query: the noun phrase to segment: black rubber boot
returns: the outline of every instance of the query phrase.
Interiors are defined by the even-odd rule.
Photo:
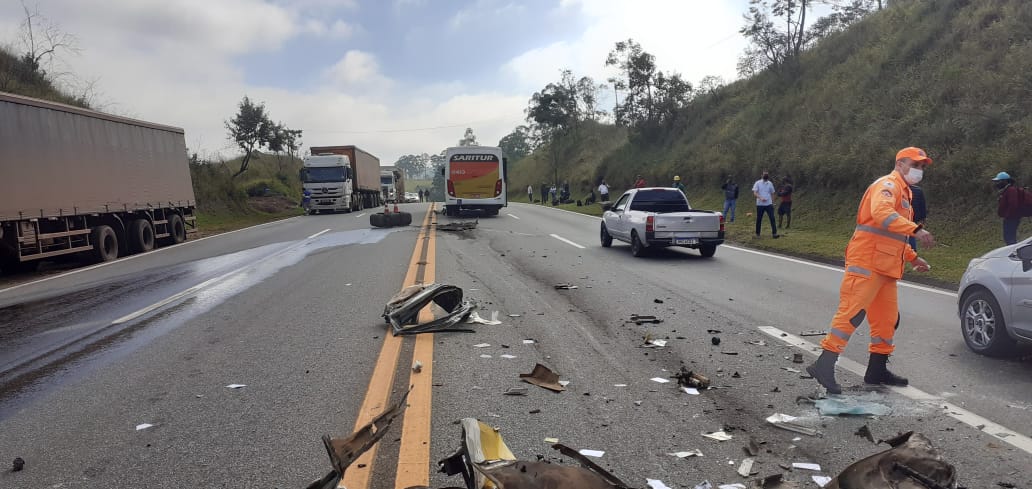
[[[896,375],[887,369],[887,363],[889,355],[885,354],[871,353],[864,379],[865,383],[870,384],[880,384],[896,386],[908,386],[908,379],[900,376]]]
[[[834,368],[839,356],[839,354],[824,349],[818,359],[812,364],[806,368],[806,371],[826,389],[829,394],[842,394],[841,386],[836,382]]]

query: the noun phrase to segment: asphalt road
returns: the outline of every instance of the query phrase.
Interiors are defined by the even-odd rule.
[[[461,233],[436,232],[435,281],[460,285],[485,318],[497,310],[501,325],[469,325],[477,332],[434,334],[429,439],[414,442],[428,447],[430,487],[461,486],[462,480],[435,473],[434,462],[454,452],[460,440],[459,418],[475,417],[498,428],[517,457],[560,459],[544,440],[553,437],[572,447],[605,451],[597,462],[636,488],[658,478],[671,487],[691,488],[707,479],[715,485],[748,481],[735,472],[750,437],[762,445],[754,470],[760,475],[779,473],[814,488],[809,470],[785,470],[778,465],[814,461],[832,476],[855,460],[884,449],[852,434],[866,423],[877,439],[914,429],[925,434],[959,470],[961,484],[974,488],[1004,482],[1028,489],[1032,480],[1032,393],[1028,360],[993,360],[968,353],[960,336],[953,293],[909,284],[900,288],[902,323],[891,367],[911,379],[913,390],[865,390],[847,360],[866,364],[865,326],[855,335],[838,374],[854,398],[891,407],[890,415],[874,417],[818,417],[812,404],[797,399],[818,393],[816,383],[786,369],[803,369],[790,360],[795,352],[811,362],[813,349],[791,344],[821,338],[793,336],[807,330],[825,329],[836,306],[840,269],[724,245],[711,260],[692,250],[670,249],[646,258],[632,258],[628,246],[599,247],[597,218],[515,203],[495,218],[481,218],[477,230]],[[0,487],[302,487],[330,469],[319,436],[351,433],[387,330],[380,316],[385,301],[403,285],[426,205],[410,205],[413,227],[374,231],[360,215],[305,216],[194,242],[0,292],[0,464],[22,456],[26,470],[0,473]],[[413,444],[397,425],[380,444],[369,487],[393,488],[399,445]],[[651,378],[668,378],[683,365],[709,376],[715,387],[695,397]],[[517,381],[537,363],[547,365],[570,382],[565,392],[555,393]],[[823,432],[814,438],[772,427],[763,420],[775,412],[798,416]],[[393,381],[395,398],[406,388],[413,359],[413,337],[405,338]],[[631,314],[652,314],[665,321],[654,325],[627,323]],[[663,348],[641,348],[644,335],[670,342]],[[720,443],[701,434],[723,429],[734,438]],[[705,456],[680,459],[667,453],[699,449]],[[528,386],[528,396],[505,396],[504,390]],[[575,290],[555,290],[556,282],[578,285]]]

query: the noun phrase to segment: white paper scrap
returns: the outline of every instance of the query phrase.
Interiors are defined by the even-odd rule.
[[[742,462],[737,471],[742,477],[749,477],[752,471],[755,460],[754,458],[746,458],[742,460]]]
[[[668,455],[673,456],[680,458],[685,458],[695,456],[702,457],[703,453],[697,449],[693,449],[695,450],[676,452],[672,453],[668,453]]]
[[[690,395],[698,395],[700,394],[697,388],[691,387],[682,387],[681,390]]]
[[[534,344],[535,342],[535,340],[531,339],[524,339],[523,342],[523,344]]]
[[[660,480],[647,479],[647,486],[652,489],[672,489],[665,484]]]
[[[816,471],[821,471],[820,465],[815,463],[806,463],[794,462],[792,465],[793,468],[809,470]]]
[[[703,436],[709,438],[720,441],[727,441],[733,438],[732,436],[723,431],[718,431],[716,432],[703,434]]]
[[[491,345],[487,343],[483,343],[479,344],[473,345],[473,347],[478,348],[483,348],[490,347]]]
[[[578,453],[585,456],[593,457],[598,458],[603,456],[605,452],[599,450],[581,449]]]
[[[514,355],[508,354],[504,354],[500,356],[503,358],[509,359],[518,358]]]
[[[774,424],[785,422],[789,422],[793,421],[798,418],[793,416],[785,414],[779,413],[774,413],[765,420],[768,422]]]
[[[552,444],[555,444],[559,442],[559,439],[557,438],[544,438],[544,442]]]
[[[136,431],[147,429],[154,426],[153,424],[145,423],[136,426]]]
[[[247,386],[243,384],[231,384],[226,386],[226,387],[232,389],[237,389],[242,388]]]
[[[718,489],[747,489],[745,485],[743,484],[737,483],[733,483],[735,484],[726,484],[718,486]]]
[[[627,384],[614,384],[614,387],[627,387]]]
[[[815,476],[811,476],[814,482],[820,487],[824,487],[830,483],[832,479],[831,477],[825,476],[813,475]]]
[[[566,380],[559,380],[558,382],[561,386],[565,387],[569,385],[570,381]]]
[[[492,356],[488,354],[482,354],[481,353],[480,358],[492,358]]]
[[[498,311],[493,312],[490,320],[480,317],[476,311],[469,314],[469,316],[466,323],[475,323],[487,325],[496,325],[503,324],[498,319]]]
[[[667,379],[660,377],[655,377],[651,379],[649,380],[651,380],[658,383],[667,383],[671,382]]]
[[[645,347],[665,347],[667,343],[667,341],[666,340],[658,339],[653,339],[655,340],[650,340],[646,342]]]

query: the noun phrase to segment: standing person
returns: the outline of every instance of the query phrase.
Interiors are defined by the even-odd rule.
[[[672,187],[675,188],[679,190],[683,193],[685,193],[686,188],[682,182],[681,184],[681,179],[679,175],[675,175],[673,178],[673,182]]]
[[[554,206],[556,202],[556,188],[555,184],[552,184],[549,191],[549,199]]]
[[[307,214],[309,210],[311,205],[311,199],[312,193],[310,189],[305,188],[302,195],[301,206]]]
[[[645,179],[644,179],[641,174],[637,175],[635,181],[633,185],[633,188],[642,188],[647,186],[647,183]]]
[[[527,189],[528,199],[529,202],[532,203],[534,202],[533,193],[533,189],[532,185],[528,185]]]
[[[910,263],[915,271],[925,272],[930,269],[929,264],[907,245],[907,237],[914,236],[924,248],[934,246],[934,237],[921,225],[913,222],[912,196],[909,186],[921,181],[924,170],[933,163],[922,149],[909,147],[897,152],[894,171],[870,184],[862,199],[856,219],[857,225],[846,250],[845,259],[846,269],[840,289],[840,302],[831,324],[831,330],[821,343],[823,350],[819,358],[805,370],[832,394],[842,393],[835,379],[834,367],[839,355],[845,348],[850,337],[866,316],[870,327],[869,361],[864,378],[864,383],[906,386],[908,380],[889,371],[886,366],[889,356],[894,350],[893,338],[899,323],[897,282],[903,275],[905,263]]]
[[[567,203],[570,199],[570,190],[568,181],[564,181],[561,188],[560,199],[560,203]]]
[[[424,199],[423,190],[420,188],[417,189],[418,197],[418,202],[422,203]]]
[[[923,226],[927,217],[927,212],[926,203],[922,188],[917,185],[910,185],[911,193],[912,194],[911,205],[913,209],[914,216],[913,221],[918,224]],[[917,242],[915,237],[911,236],[908,241],[912,249],[916,252],[918,251]]]
[[[760,237],[762,220],[764,214],[768,214],[772,232],[772,237],[776,239],[780,237],[777,231],[777,227],[775,222],[773,204],[773,198],[775,191],[773,184],[770,180],[768,171],[764,171],[760,180],[756,181],[752,188],[753,193],[756,199],[756,217],[755,234],[758,239]]]
[[[724,217],[730,216],[730,223],[735,221],[736,202],[739,197],[739,186],[734,182],[732,178],[728,178],[721,188],[724,192],[725,196],[724,209]]]
[[[598,187],[599,195],[600,193],[600,199],[603,203],[609,201],[609,188],[604,179],[603,179]]]
[[[993,180],[996,187],[999,191],[998,204],[998,216],[1003,218],[1003,237],[1006,245],[1016,244],[1018,231],[1022,216],[1021,209],[1022,205],[1022,190],[1015,185],[1015,180],[1006,172],[1000,171]]]
[[[791,177],[787,174],[783,180],[783,184],[781,188],[778,192],[778,196],[782,198],[778,210],[778,226],[784,228],[790,228],[791,222],[792,196],[794,190]],[[783,219],[787,216],[788,225],[783,225]]]

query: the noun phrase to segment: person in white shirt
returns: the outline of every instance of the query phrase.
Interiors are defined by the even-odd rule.
[[[772,232],[772,238],[779,238],[774,216],[773,199],[776,191],[767,171],[764,171],[761,179],[756,181],[753,186],[752,190],[756,199],[756,220],[755,233],[757,238],[760,238],[762,219],[764,214],[768,214]]]
[[[532,185],[528,185],[527,191],[528,197],[529,202],[532,203],[534,202],[533,195],[533,189]]]
[[[600,199],[603,203],[609,200],[609,189],[604,179],[598,187],[598,190],[600,195]]]

